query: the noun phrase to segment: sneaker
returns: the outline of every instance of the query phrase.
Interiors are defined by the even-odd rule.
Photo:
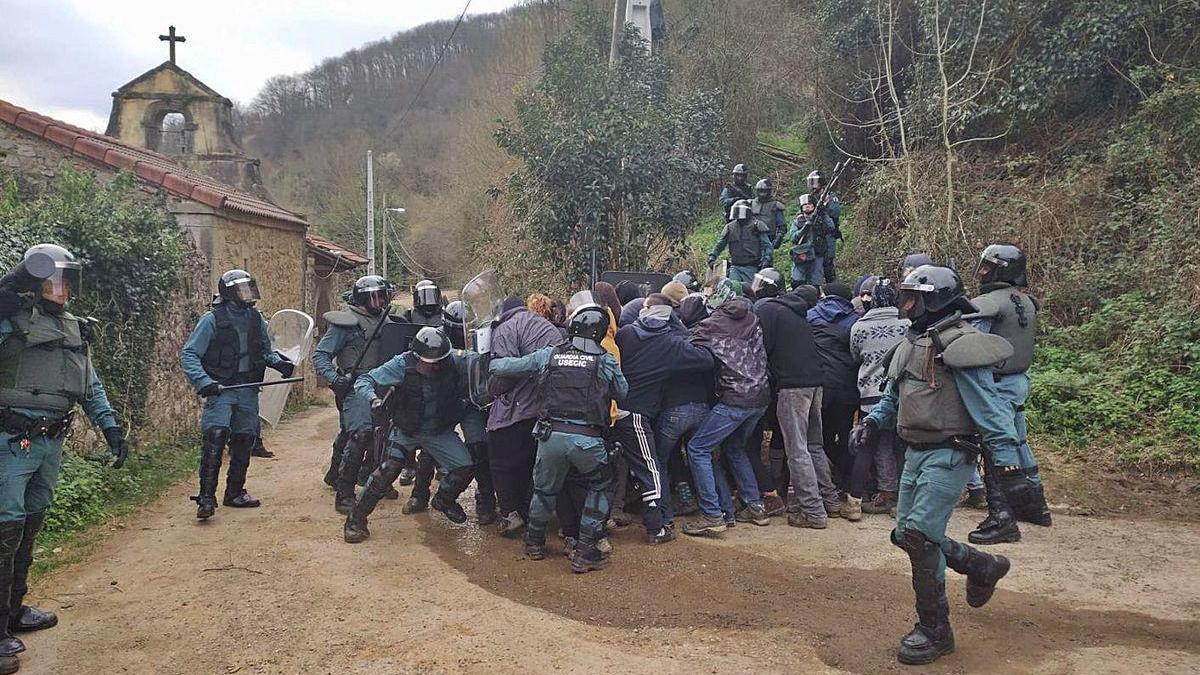
[[[768,516],[771,517],[781,516],[787,511],[787,507],[782,498],[777,495],[764,496],[764,507]]]
[[[501,535],[508,538],[514,538],[518,536],[526,523],[518,512],[514,511],[505,516],[501,517],[498,522]]]
[[[533,543],[526,541],[524,545],[525,556],[531,560],[543,560],[546,554],[544,543]]]
[[[573,537],[563,537],[563,555],[569,558],[573,555],[577,545],[577,539]]]
[[[788,525],[793,527],[815,529],[825,529],[828,524],[828,518],[816,518],[803,513],[793,513],[788,515]]]
[[[846,503],[842,505],[839,515],[844,518],[852,522],[861,521],[863,513],[862,504],[862,499],[848,496]]]
[[[725,531],[728,526],[724,519],[702,514],[684,523],[683,528],[683,533],[692,536],[700,536],[715,535]]]
[[[611,555],[613,551],[611,540],[607,537],[601,537],[596,542],[595,546],[597,551],[599,551],[602,555],[607,556]]]
[[[260,506],[262,502],[252,497],[247,491],[243,490],[239,494],[232,496],[226,494],[222,500],[223,505],[236,508],[255,508]]]
[[[623,509],[613,508],[610,518],[615,524],[616,528],[622,528],[631,524],[634,520],[634,516],[626,512]]]
[[[750,504],[738,511],[735,515],[735,522],[749,522],[759,526],[768,526],[770,523],[769,518],[762,504]]]
[[[889,491],[880,491],[872,501],[862,503],[862,510],[864,514],[883,514],[890,513],[895,508],[897,493]]]
[[[674,540],[676,536],[671,528],[663,526],[657,534],[647,534],[648,544],[655,545],[664,544]]]
[[[405,467],[401,471],[398,478],[398,483],[403,486],[409,486],[415,481],[416,473],[416,469],[414,468]]]

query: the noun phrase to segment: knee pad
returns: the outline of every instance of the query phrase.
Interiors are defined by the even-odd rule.
[[[898,548],[907,551],[903,541],[903,538],[894,527],[890,532],[889,539],[892,544]]]
[[[925,557],[934,551],[940,551],[940,546],[929,539],[924,533],[917,529],[912,527],[906,527],[901,540],[901,547],[914,559]]]
[[[257,438],[257,435],[245,434],[233,434],[228,441],[231,449],[243,450],[252,448]]]
[[[392,476],[394,478],[399,476],[400,472],[405,468],[405,461],[388,456],[378,468],[384,477]]]
[[[230,431],[228,427],[211,427],[204,432],[203,437],[204,442],[218,446],[224,446],[229,439]]]
[[[373,439],[375,430],[372,426],[352,432],[351,437],[351,441],[358,443],[368,443]]]

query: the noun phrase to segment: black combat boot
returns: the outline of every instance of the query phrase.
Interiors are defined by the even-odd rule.
[[[489,525],[495,523],[498,518],[496,507],[496,494],[490,470],[490,466],[486,442],[468,444],[468,448],[476,468],[474,478],[476,484],[475,499],[475,510],[477,522],[481,525]]]
[[[254,508],[261,505],[260,501],[250,496],[244,487],[252,450],[257,437],[249,434],[234,434],[229,441],[229,452],[230,460],[227,472],[224,496],[222,501],[223,505],[238,508]]]
[[[412,482],[412,490],[409,498],[402,509],[403,514],[414,514],[428,511],[431,494],[431,486],[435,471],[435,464],[431,457],[425,451],[418,456],[415,478]]]
[[[335,510],[340,514],[349,515],[355,504],[355,490],[357,477],[362,467],[365,454],[368,450],[374,438],[374,430],[369,428],[355,432],[346,445],[343,453],[336,486],[335,503]]]
[[[945,581],[937,578],[942,554],[938,545],[928,540],[923,533],[913,529],[907,529],[903,538],[903,545],[910,558],[912,573],[912,581],[916,602],[916,609],[919,621],[910,633],[903,638],[897,656],[899,662],[908,665],[921,665],[931,663],[942,656],[953,652],[955,647],[953,634],[949,622],[949,610],[945,592]]]
[[[214,427],[205,431],[202,441],[199,475],[199,494],[190,498],[197,503],[197,510],[196,517],[201,520],[206,520],[215,514],[216,504],[215,495],[224,448],[229,436],[228,428],[220,427]]]
[[[388,458],[370,475],[359,499],[351,508],[344,526],[344,540],[348,543],[359,543],[366,540],[370,535],[367,525],[368,518],[378,504],[380,500],[384,498],[401,471],[400,463]]]
[[[581,574],[593,571],[601,570],[608,566],[612,556],[601,553],[596,546],[594,532],[581,530],[580,535],[571,558],[571,568],[573,573]]]
[[[350,436],[348,431],[342,430],[334,439],[332,446],[331,458],[329,467],[323,479],[324,483],[331,488],[336,488],[339,472],[339,468],[342,458],[343,453]]]
[[[261,436],[255,437],[255,439],[250,451],[250,457],[271,458],[275,457],[274,453],[266,449]]]
[[[463,508],[457,501],[458,496],[464,491],[474,476],[474,467],[470,466],[456,469],[447,473],[441,482],[431,501],[431,507],[445,515],[448,519],[457,524],[466,522],[467,516]]]
[[[528,527],[524,535],[525,555],[532,560],[543,560],[545,557],[545,530]]]
[[[1010,562],[1005,556],[988,554],[954,540],[946,539],[942,546],[947,566],[954,571],[967,576],[966,598],[969,605],[976,608],[981,607],[988,602],[993,595],[997,582],[1007,574],[1011,566]]]
[[[968,542],[978,545],[990,545],[1002,543],[1014,543],[1020,541],[1021,535],[1017,522],[1009,503],[1008,495],[995,474],[1000,469],[988,466],[984,476],[987,493],[987,503],[988,515],[968,536]]]
[[[1015,515],[1018,520],[1039,526],[1048,527],[1052,525],[1052,516],[1045,499],[1044,488],[1042,484],[1033,482],[1033,478],[1037,476],[1039,471],[1037,467],[1025,470],[1027,488],[1023,492],[1024,498],[1020,504],[1013,503]]]
[[[16,587],[15,578],[15,558],[21,546],[25,528],[24,520],[0,521],[0,596],[4,602],[4,614],[10,616],[12,607],[8,604]],[[21,640],[13,636],[7,620],[0,629],[0,657],[13,657],[17,654],[24,651],[25,647]]]
[[[57,625],[58,619],[54,613],[23,605],[23,600],[28,590],[28,573],[32,563],[34,546],[45,521],[45,511],[28,514],[25,521],[22,538],[13,558],[13,571],[10,597],[8,606],[9,610],[8,626],[10,633],[29,632],[51,628]]]

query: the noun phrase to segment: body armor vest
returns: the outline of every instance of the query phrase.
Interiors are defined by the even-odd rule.
[[[607,427],[610,422],[610,400],[608,396],[608,383],[601,380],[599,373],[599,366],[602,355],[587,354],[566,344],[554,348],[540,383],[540,398],[542,403],[539,415],[540,419],[566,421],[578,421],[597,427]]]
[[[443,322],[443,316],[440,309],[433,314],[428,316],[417,310],[413,309],[408,312],[409,321],[415,325],[424,327],[428,326],[437,327],[441,327]]]
[[[730,261],[735,265],[752,265],[757,266],[763,257],[760,224],[751,218],[744,223],[737,221],[732,221],[727,225],[729,234],[727,239]]]
[[[67,414],[76,402],[81,402],[86,398],[89,379],[89,361],[87,347],[80,334],[80,320],[65,311],[59,315],[35,313],[31,307],[20,311],[9,319],[14,331],[0,346],[0,406],[46,410]]]
[[[1033,357],[1036,328],[1037,304],[1033,298],[1018,288],[1006,283],[993,283],[982,286],[985,293],[972,301],[980,310],[980,314],[991,321],[990,333],[1004,337],[1013,347],[1015,354],[996,368],[997,373],[1007,375],[1023,373],[1030,367]]]
[[[735,202],[742,200],[752,201],[754,197],[753,187],[748,184],[740,186],[733,183],[729,183],[725,185],[725,190],[729,190],[731,195],[735,199],[725,208],[727,221],[732,219],[732,207]]]
[[[335,358],[335,363],[341,372],[355,378],[385,363],[388,359],[381,348],[382,341],[378,337],[367,344],[370,337],[374,333],[380,322],[387,319],[387,313],[381,313],[378,318],[352,308],[348,310],[354,315],[358,323],[357,328],[344,328],[348,334],[346,342]],[[362,358],[356,371],[351,372],[361,354]]]
[[[248,307],[241,317],[235,317],[228,306],[223,303],[210,310],[217,324],[207,349],[201,360],[205,372],[219,384],[231,384],[261,381],[264,377],[266,365],[263,355],[268,349],[259,313]],[[246,348],[242,347],[240,334],[236,325],[238,321],[245,322]],[[243,361],[247,362],[247,366],[242,368]]]
[[[405,375],[403,381],[396,388],[397,399],[393,421],[405,434],[412,434],[420,431],[425,415],[427,402],[433,402],[435,410],[432,427],[438,431],[452,428],[461,418],[461,398],[458,383],[459,373],[453,362],[445,363],[432,375],[422,374],[418,369],[419,357],[408,351],[403,357],[405,365]]]
[[[786,228],[786,219],[775,215],[784,213],[784,206],[779,202],[774,200],[764,203],[755,198],[751,203],[751,222],[758,221],[763,224],[764,230],[773,241],[781,238],[784,233],[782,229]]]
[[[928,333],[900,342],[888,367],[888,376],[898,384],[897,434],[909,444],[934,444],[946,441],[952,437],[974,435],[977,431],[958,390],[953,370],[942,362],[941,352],[954,341],[977,330],[961,322],[937,332],[936,337]]]

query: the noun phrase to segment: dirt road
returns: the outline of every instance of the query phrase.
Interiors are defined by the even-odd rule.
[[[895,643],[913,620],[906,556],[886,543],[887,518],[871,517],[860,523],[834,522],[827,531],[795,530],[776,520],[766,529],[742,524],[719,540],[682,540],[664,547],[647,547],[633,528],[617,534],[614,564],[603,572],[573,576],[561,555],[537,563],[522,559],[518,545],[471,526],[453,526],[439,515],[402,516],[397,502],[384,502],[371,522],[372,540],[354,547],[341,542],[341,522],[320,479],[336,420],[332,410],[319,409],[287,423],[266,439],[279,458],[254,462],[248,486],[266,505],[251,512],[222,508],[208,525],[195,522],[191,483],[179,486],[129,520],[85,562],[40,580],[32,599],[60,613],[60,627],[28,637],[23,673],[88,673],[687,672],[902,672],[893,657]],[[949,588],[959,651],[927,669],[932,672],[1147,673],[1200,672],[1200,526],[1057,516],[1054,529],[1027,529],[1026,541],[1001,548],[1014,559],[1014,569],[988,607],[972,611],[963,600],[963,583],[952,573]],[[951,530],[962,538],[979,513],[957,516]]]

